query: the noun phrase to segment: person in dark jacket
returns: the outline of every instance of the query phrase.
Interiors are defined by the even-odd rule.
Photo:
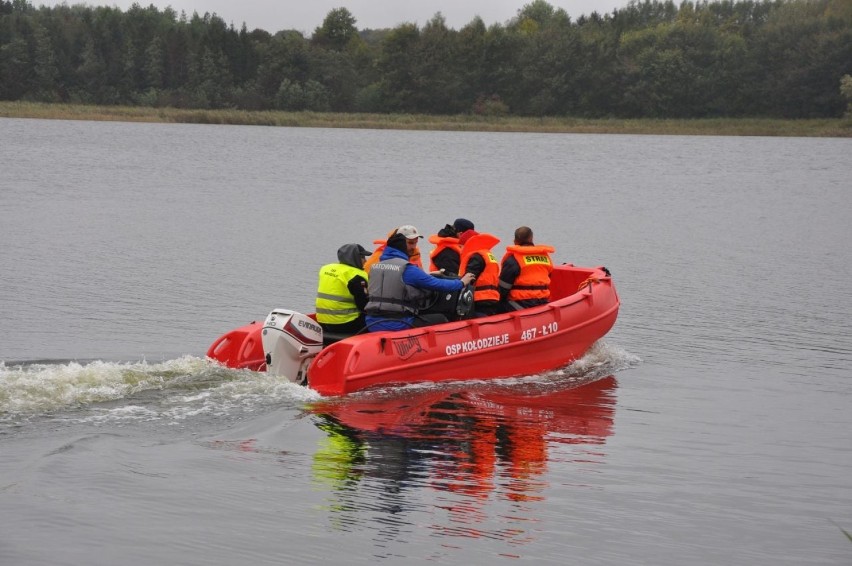
[[[344,334],[353,334],[363,329],[365,323],[364,310],[368,302],[367,291],[368,274],[363,270],[364,258],[371,254],[359,244],[345,244],[339,248],[337,254],[338,262],[325,265],[319,269],[318,286],[315,304],[317,320],[326,331]]]
[[[459,244],[458,234],[452,225],[446,223],[445,227],[429,237],[428,241],[436,246],[430,253],[430,262],[429,269],[433,274],[439,271],[444,274],[449,275],[457,275],[459,271],[461,248]]]
[[[514,245],[508,246],[501,264],[499,283],[500,302],[497,307],[498,312],[510,312],[548,303],[550,295],[550,274],[554,268],[550,254],[556,250],[551,246],[534,244],[532,228],[521,226],[514,232]]]
[[[461,251],[461,244],[459,240],[464,232],[474,230],[474,223],[464,218],[457,218],[452,225],[448,224],[437,233],[429,238],[429,242],[437,246],[430,253],[430,272],[440,271],[448,275],[455,275],[459,274]]]
[[[471,283],[475,277],[469,274],[459,279],[443,279],[432,276],[413,264],[409,260],[409,247],[405,235],[398,233],[389,238],[380,260],[371,269],[368,287],[369,301],[366,308],[366,323],[369,331],[401,330],[413,327],[419,327],[446,322],[447,318],[439,313],[419,314],[419,310],[430,296],[432,291],[451,292],[460,290]]]
[[[496,314],[500,296],[499,287],[500,263],[492,253],[492,249],[500,240],[493,235],[485,233],[481,234],[472,228],[459,235],[459,243],[463,246],[460,258],[460,273],[470,273],[475,277],[474,298],[474,308],[475,316],[487,316]]]

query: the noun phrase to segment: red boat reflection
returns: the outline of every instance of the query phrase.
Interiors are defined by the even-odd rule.
[[[562,383],[559,389],[537,383],[482,388],[410,390],[389,394],[375,394],[323,400],[312,405],[309,410],[320,418],[317,425],[329,435],[327,445],[315,455],[314,476],[349,482],[363,476],[402,480],[414,474],[419,481],[426,479],[432,487],[476,499],[486,498],[499,486],[498,493],[514,501],[539,499],[542,488],[539,476],[547,470],[549,445],[569,444],[600,445],[613,433],[616,379],[610,376],[587,383]],[[586,451],[581,456],[587,460],[595,456]]]

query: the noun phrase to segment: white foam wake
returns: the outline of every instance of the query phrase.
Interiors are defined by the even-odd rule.
[[[133,406],[132,401],[136,398],[150,398],[156,391],[167,391],[160,400],[160,404],[170,405],[171,398],[185,406],[208,407],[216,399],[219,406],[240,402],[250,396],[299,398],[303,389],[288,382],[283,378],[272,378],[263,373],[228,369],[206,358],[186,356],[158,363],[138,362],[130,363],[95,361],[87,363],[72,362],[57,364],[42,363],[8,366],[0,361],[0,418],[18,415],[33,415],[91,406],[95,404],[128,399],[132,405],[111,409],[116,415],[122,412],[128,415],[142,416],[150,410]]]

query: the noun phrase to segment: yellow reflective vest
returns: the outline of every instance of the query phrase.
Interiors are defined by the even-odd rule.
[[[315,304],[317,321],[326,324],[343,324],[357,319],[360,314],[353,297],[348,288],[349,283],[355,276],[360,276],[367,280],[368,276],[365,271],[342,263],[334,263],[323,266],[320,270],[317,294]]]

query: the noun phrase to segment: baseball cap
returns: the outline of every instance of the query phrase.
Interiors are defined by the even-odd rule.
[[[415,226],[411,225],[404,225],[397,228],[397,233],[403,235],[406,239],[410,239],[423,238]]]
[[[357,245],[358,253],[358,254],[364,257],[368,257],[368,256],[372,255],[373,252],[369,251],[359,244]]]

